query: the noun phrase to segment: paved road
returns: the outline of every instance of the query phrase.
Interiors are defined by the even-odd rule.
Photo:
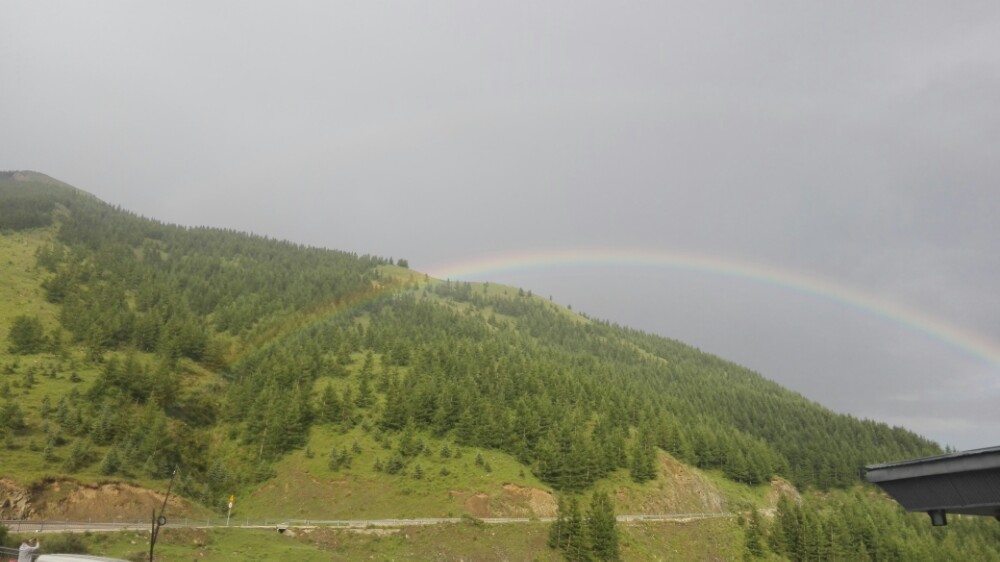
[[[204,519],[184,518],[168,519],[166,527],[173,528],[207,528],[222,527],[245,528],[275,528],[279,529],[324,526],[353,528],[376,527],[395,527],[476,521],[488,524],[520,523],[537,521],[550,522],[556,518],[551,517],[533,518],[511,517],[475,519],[459,518],[370,519],[358,520],[311,520],[270,518],[260,519],[232,518],[228,523],[225,519]],[[65,521],[1,520],[0,524],[4,525],[13,533],[36,532],[90,532],[135,530],[150,530],[152,521],[125,520],[113,521]],[[617,520],[621,522],[641,521],[686,520],[708,518],[729,517],[734,514],[724,512],[713,513],[686,513],[618,515]]]

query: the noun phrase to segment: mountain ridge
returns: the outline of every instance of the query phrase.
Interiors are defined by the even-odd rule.
[[[102,323],[109,328],[105,334],[95,336],[88,309],[95,295],[85,294],[67,303],[64,293],[68,286],[90,277],[52,263],[48,268],[53,275],[42,283],[48,301],[62,307],[60,322],[79,341],[88,336],[93,353],[131,348],[139,352],[164,354],[164,342],[157,340],[156,327],[149,325],[166,315],[185,316],[187,332],[171,329],[176,339],[167,355],[171,360],[184,359],[210,367],[223,367],[228,360],[248,355],[241,345],[259,347],[266,341],[277,341],[283,333],[295,333],[336,314],[360,314],[363,325],[379,319],[378,314],[387,310],[381,300],[389,297],[397,310],[413,307],[412,314],[447,316],[449,310],[465,321],[476,335],[470,345],[502,336],[505,328],[518,327],[527,330],[530,340],[566,354],[566,361],[594,362],[586,355],[590,347],[635,370],[632,378],[621,382],[626,385],[634,382],[636,376],[642,376],[662,393],[668,390],[676,393],[680,382],[686,378],[684,393],[703,403],[711,403],[736,380],[745,385],[740,392],[755,392],[761,400],[778,396],[786,404],[800,399],[757,374],[732,363],[658,336],[583,317],[519,290],[515,296],[511,289],[492,284],[479,284],[434,280],[419,272],[394,266],[383,259],[366,257],[355,260],[354,279],[343,281],[349,288],[338,291],[333,287],[281,307],[265,307],[262,302],[252,303],[246,310],[222,301],[221,296],[207,297],[203,291],[185,293],[188,300],[200,299],[208,302],[188,302],[188,311],[176,315],[161,311],[150,303],[150,314],[143,314],[144,301],[160,298],[163,287],[117,287],[119,319]],[[212,269],[212,284],[246,275],[244,269],[258,257],[240,253],[241,244],[253,239],[241,234],[202,228],[190,229],[157,223],[125,213],[113,220],[110,216],[120,212],[101,202],[93,204],[106,215],[103,220],[132,229],[120,243],[130,244],[132,254],[139,254],[144,262],[156,262],[170,256],[163,243],[164,231],[170,231],[184,239],[184,233],[220,237],[233,246],[207,257],[193,252],[185,254],[182,259],[204,261],[203,267]],[[285,242],[265,240],[261,245],[270,247],[268,258],[277,259],[274,246],[312,256],[337,254],[338,266],[352,262],[353,255],[345,252],[307,248]],[[60,233],[70,229],[70,236],[78,236],[75,243],[101,228],[85,212],[83,217],[68,218],[58,229]],[[83,192],[39,173],[12,172],[13,180],[24,184],[36,183],[73,189],[73,196]],[[265,280],[283,291],[289,282],[284,272],[267,271]],[[752,428],[762,420],[736,419],[720,409],[720,413],[742,431]],[[408,344],[420,336],[411,329],[397,339],[379,344],[388,347]],[[668,450],[673,428],[661,426],[658,447]],[[676,437],[672,452],[696,460],[692,453],[684,450],[684,437]],[[239,291],[236,299],[252,300],[262,292],[259,287]],[[401,429],[401,420],[394,420],[391,410],[379,421],[383,426]],[[43,263],[56,260],[58,242],[51,251],[40,250],[39,258]],[[205,291],[212,293],[214,289],[202,278],[191,276],[184,283],[200,283]],[[630,433],[639,430],[639,417],[621,412],[622,417],[631,417]],[[699,364],[696,375],[685,372],[679,365],[693,362]],[[714,380],[711,396],[700,391],[706,380]],[[89,241],[92,250],[109,242],[105,238]],[[709,463],[720,461],[709,450],[702,460]],[[781,459],[771,459],[765,473],[781,464]],[[139,263],[118,264],[131,271],[142,267]],[[388,360],[398,367],[406,367],[405,361]],[[210,315],[213,326],[204,326],[206,313]],[[642,356],[655,359],[655,365],[645,364]],[[182,253],[191,250],[188,242],[180,245]],[[470,321],[468,310],[478,311],[478,316]],[[270,313],[269,322],[261,321],[262,312]],[[121,236],[105,228],[103,236]],[[802,396],[803,404],[818,405]],[[698,408],[681,408],[693,415]],[[314,278],[309,281],[330,284],[328,279],[320,281]],[[633,437],[627,433],[617,439],[629,439]],[[751,445],[745,445],[743,451],[755,450]],[[57,194],[48,194],[52,201],[59,198]],[[630,401],[635,408],[639,403],[632,397]],[[762,473],[751,480],[763,480]],[[174,282],[165,274],[165,283]],[[701,384],[690,384],[695,377]],[[652,435],[654,428],[645,428]],[[509,345],[523,345],[518,341]]]
[[[136,216],[59,182],[0,172],[0,237],[13,265],[0,281],[19,296],[0,309],[1,361],[8,477],[26,483],[70,477],[85,483],[112,479],[159,488],[175,467],[182,467],[175,488],[195,510],[221,511],[229,495],[238,494],[241,513],[253,516],[279,504],[315,517],[345,509],[371,516],[438,516],[450,513],[534,513],[530,498],[608,491],[623,509],[669,504],[666,498],[701,481],[706,508],[775,508],[764,500],[785,479],[802,489],[850,490],[859,486],[858,469],[866,463],[938,453],[939,446],[907,430],[836,413],[745,368],[673,340],[589,318],[520,289],[495,284],[438,280],[384,258],[316,248],[220,229],[179,227]]]

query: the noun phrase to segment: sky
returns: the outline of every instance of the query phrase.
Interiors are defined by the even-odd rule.
[[[1000,445],[1000,5],[996,2],[846,1],[567,2],[64,2],[0,0],[0,169],[40,171],[142,215],[173,223],[231,228],[312,245],[408,260],[411,267],[435,276],[513,284],[600,319],[663,335],[737,362],[836,411],[903,426],[958,450]]]

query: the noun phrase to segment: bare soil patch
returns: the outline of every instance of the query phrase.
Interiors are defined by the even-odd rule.
[[[483,493],[477,493],[465,499],[464,508],[470,515],[481,518],[487,517],[491,517],[490,503],[490,499],[488,495]]]
[[[31,491],[29,519],[53,519],[87,521],[126,521],[145,520],[150,518],[153,509],[159,510],[163,503],[164,493],[121,482],[108,482],[93,484],[86,484],[71,480],[51,480],[35,485]],[[197,515],[201,512],[182,498],[172,495],[168,502],[166,510],[168,516]]]
[[[551,517],[556,515],[557,509],[557,502],[554,496],[550,492],[536,488],[520,486],[512,483],[504,483],[503,488],[504,492],[500,498],[497,511],[501,512],[503,516],[518,517]]]

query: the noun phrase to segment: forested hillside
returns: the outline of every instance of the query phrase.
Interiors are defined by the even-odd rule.
[[[617,472],[640,484],[658,478],[657,457],[665,452],[691,466],[718,471],[731,481],[753,486],[781,476],[803,489],[852,488],[863,464],[940,453],[939,446],[906,430],[835,413],[740,366],[678,342],[581,316],[526,291],[494,285],[436,280],[385,259],[299,245],[238,232],[170,225],[134,215],[37,173],[0,173],[0,232],[11,248],[32,248],[30,259],[6,258],[0,281],[8,298],[0,311],[0,395],[3,399],[0,433],[11,460],[8,476],[27,480],[52,475],[156,481],[179,467],[178,491],[193,500],[213,507],[234,489],[250,490],[275,477],[282,458],[309,445],[311,435],[363,434],[380,449],[373,469],[393,478],[422,478],[430,456],[446,458],[455,450],[497,451],[514,458],[524,472],[564,494],[584,491]],[[329,470],[341,472],[362,449],[357,439],[351,452],[346,445],[329,452]],[[773,549],[795,557],[779,536]]]

